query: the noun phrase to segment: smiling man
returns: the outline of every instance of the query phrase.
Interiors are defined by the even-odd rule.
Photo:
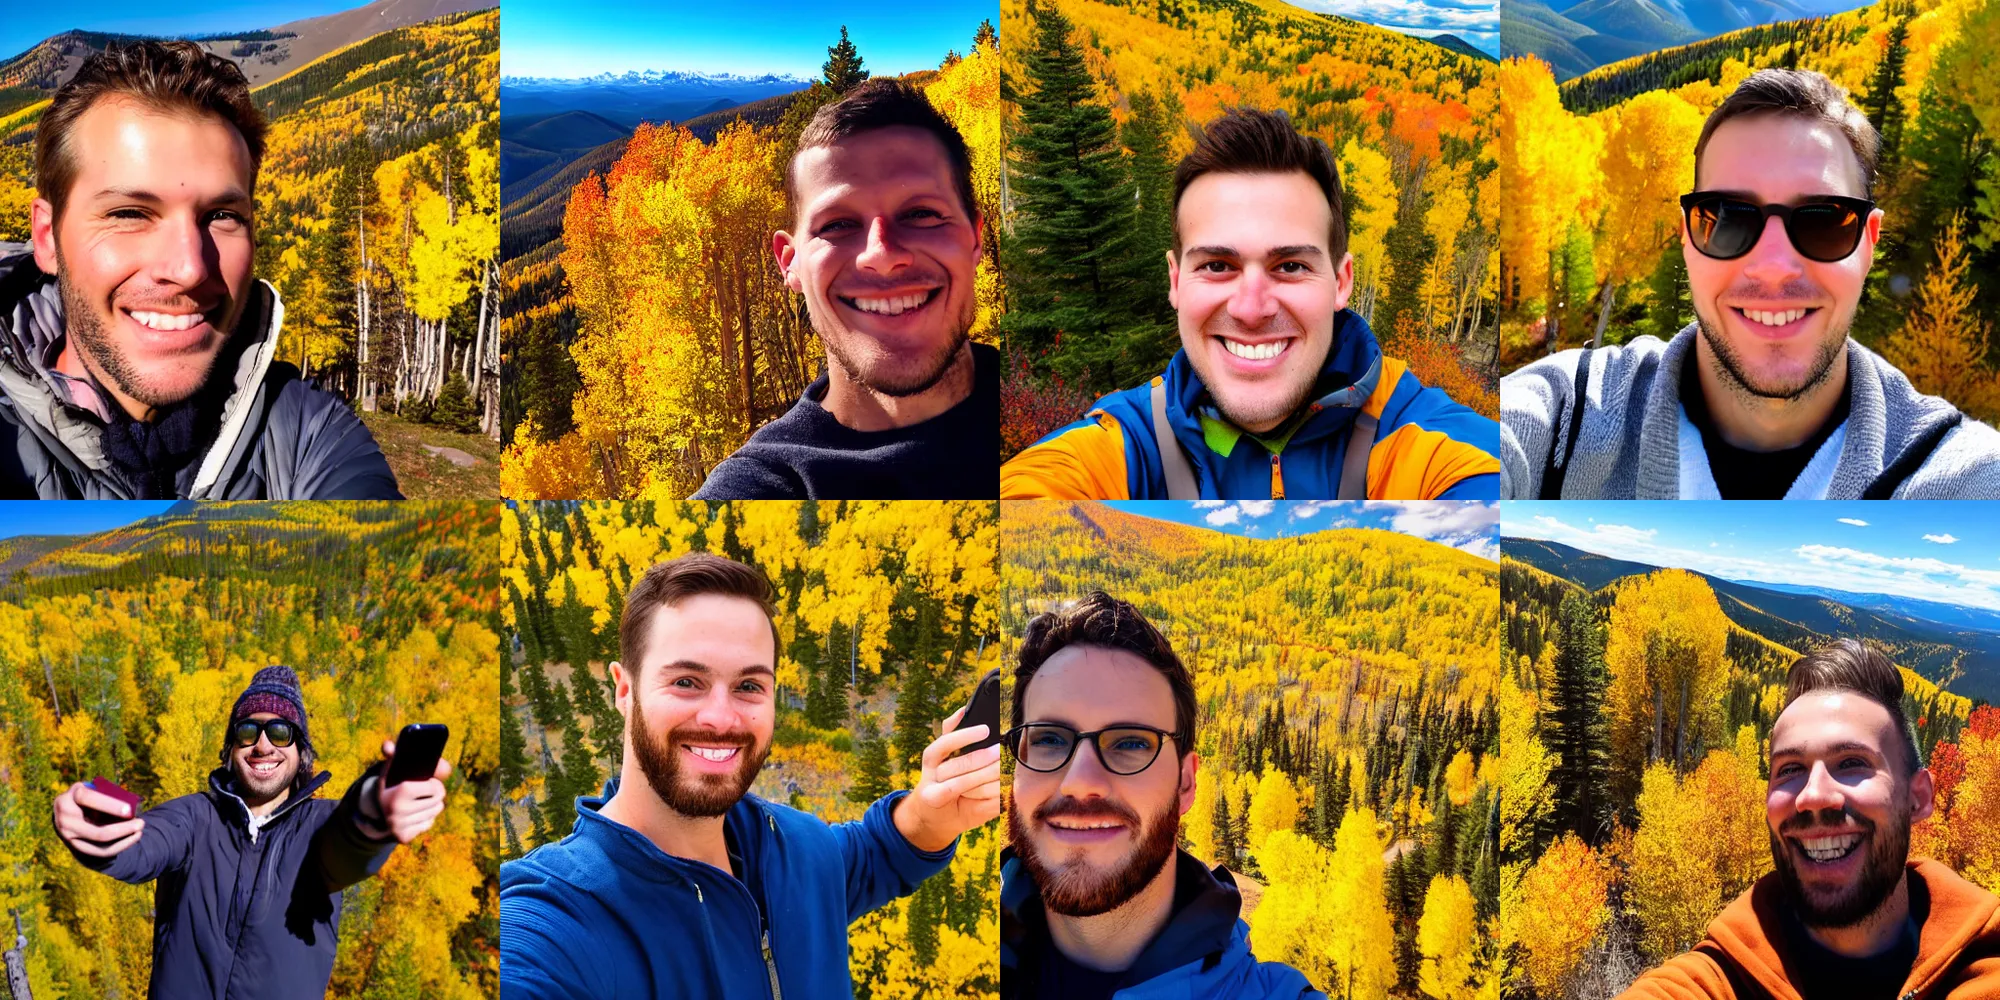
[[[945,720],[946,733],[925,748],[917,787],[884,795],[856,822],[832,825],[749,793],[775,736],[777,638],[771,587],[759,569],[699,552],[651,568],[626,597],[620,631],[620,662],[612,664],[617,707],[625,719],[623,765],[600,798],[579,798],[572,834],[501,866],[501,994],[520,1000],[605,998],[851,998],[847,926],[864,914],[910,891],[950,863],[958,835],[999,815],[999,747],[950,756],[988,734],[983,724],[951,732],[958,716]]]
[[[1920,394],[1902,373],[1848,337],[1885,220],[1872,201],[1879,141],[1874,127],[1825,76],[1803,70],[1765,69],[1749,76],[1708,118],[1694,149],[1695,190],[1682,198],[1682,243],[1696,319],[1667,343],[1645,336],[1618,347],[1565,351],[1502,379],[1503,471],[1506,498],[1715,499],[2000,498],[2000,433],[1964,417],[1946,400]]]
[[[693,498],[991,499],[997,490],[999,369],[997,350],[968,340],[977,308],[976,281],[984,223],[974,198],[969,151],[961,136],[918,89],[896,79],[873,79],[814,113],[785,172],[792,228],[773,234],[773,252],[788,288],[800,294],[827,353],[826,371],[785,415],[757,430],[742,447],[715,467]]]
[[[297,368],[275,361],[283,311],[272,286],[251,276],[256,236],[254,185],[264,146],[265,123],[237,66],[190,43],[149,41],[113,46],[89,58],[57,93],[36,126],[37,199],[31,204],[32,247],[0,245],[0,446],[0,491],[24,499],[400,499],[395,477],[367,429],[340,399],[302,382]]]
[[[1180,817],[1194,804],[1197,777],[1195,692],[1189,674],[1161,633],[1128,604],[1096,591],[1073,605],[1038,616],[1028,624],[1015,673],[1012,725],[1004,740],[1017,761],[1008,816],[1009,844],[1002,862],[1002,995],[1011,999],[1109,1000],[1114,994],[1155,997],[1296,1000],[1321,996],[1299,971],[1280,963],[1258,962],[1251,953],[1238,890],[1226,868],[1211,869],[1177,847]]]
[[[1782,997],[1803,1000],[1973,1000],[2000,996],[2000,899],[1935,861],[1908,857],[1911,826],[1933,811],[1934,780],[1922,762],[1903,709],[1903,681],[1897,668],[1880,653],[1854,640],[1838,640],[1801,659],[1789,671],[1786,704],[1773,726],[1766,808],[1774,870],[1726,908],[1694,949],[1641,976],[1620,1000],[1747,1000]]]
[[[259,670],[232,706],[219,759],[204,792],[175,797],[135,817],[131,806],[86,782],[78,782],[54,798],[54,829],[81,865],[130,884],[157,880],[150,996],[154,1000],[303,1000],[324,997],[336,956],[344,889],[378,872],[398,843],[408,843],[431,828],[444,807],[450,764],[440,759],[432,778],[384,787],[380,779],[389,759],[358,776],[337,803],[314,795],[333,775],[317,770],[298,678],[290,668],[276,664]],[[393,760],[394,742],[383,743],[384,756]]]
[[[1195,147],[1175,170],[1174,243],[1165,260],[1182,343],[1163,374],[1140,386],[1104,397],[1079,421],[1057,430],[1010,459],[1001,472],[1003,498],[1130,499],[1496,499],[1499,491],[1496,424],[1420,383],[1399,360],[1385,357],[1366,321],[1348,307],[1354,276],[1337,163],[1325,143],[1297,132],[1283,113],[1234,109],[1197,131]]]

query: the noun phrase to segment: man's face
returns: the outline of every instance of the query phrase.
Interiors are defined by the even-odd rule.
[[[241,315],[250,282],[254,246],[251,157],[240,133],[215,117],[160,112],[122,97],[94,103],[78,120],[69,138],[79,167],[61,219],[54,219],[50,203],[38,198],[32,210],[37,266],[58,275],[70,344],[107,388],[146,407],[170,405],[190,397],[205,383],[220,350]]]
[[[1327,197],[1305,172],[1286,173],[1209,173],[1196,178],[1183,192],[1177,215],[1181,252],[1169,254],[1170,300],[1177,310],[1182,347],[1223,414],[1240,427],[1259,433],[1273,429],[1305,403],[1332,345],[1334,316],[1346,306],[1352,289],[1352,258],[1344,252],[1338,261],[1329,254],[1332,213]]]
[[[704,593],[655,610],[647,629],[641,666],[635,670],[614,664],[618,707],[627,720],[628,750],[663,803],[686,817],[711,817],[725,814],[750,788],[771,748],[774,725],[773,695],[775,647],[768,618],[756,603],[742,598]]]
[[[233,746],[231,753],[232,771],[243,797],[253,805],[268,801],[290,786],[299,768],[299,744],[295,741],[289,746],[280,748],[272,745],[267,734],[260,733],[256,744],[247,747]],[[280,718],[272,713],[256,713],[246,717],[260,722]]]
[[[1106,770],[1093,742],[1081,741],[1064,769],[1047,773],[1016,767],[1008,819],[1011,843],[1033,878],[1049,911],[1072,916],[1091,916],[1110,911],[1130,900],[1155,879],[1175,853],[1180,816],[1194,803],[1196,756],[1167,741],[1150,767],[1134,775],[1120,776]],[[1083,733],[1126,723],[1173,731],[1176,715],[1170,688],[1158,670],[1130,651],[1070,645],[1048,658],[1026,687],[1023,721],[1063,724]]]
[[[1931,815],[1932,783],[1928,769],[1903,779],[1903,751],[1892,717],[1882,705],[1852,692],[1831,691],[1806,694],[1783,711],[1771,730],[1772,764],[1767,793],[1767,813],[1774,864],[1803,922],[1810,927],[1850,927],[1874,912],[1897,886],[1905,868],[1911,824]]]
[[[946,149],[934,135],[915,127],[895,126],[868,131],[827,146],[801,150],[792,165],[798,201],[794,232],[775,232],[772,246],[788,287],[805,295],[813,325],[839,368],[872,391],[894,397],[914,396],[934,386],[951,367],[966,343],[976,312],[975,275],[981,247],[981,220],[959,199]]]
[[[1765,218],[1762,237],[1747,254],[1732,260],[1717,260],[1700,253],[1688,239],[1683,218],[1683,249],[1695,311],[1716,372],[1731,389],[1754,398],[1793,399],[1824,382],[1842,353],[1880,232],[1882,213],[1878,209],[1869,217],[1860,243],[1849,257],[1830,263],[1809,260],[1795,249],[1780,218]],[[1796,205],[1819,195],[1865,198],[1859,162],[1840,130],[1830,124],[1788,116],[1750,115],[1728,120],[1714,131],[1699,163],[1696,190],[1731,192],[1756,203]]]

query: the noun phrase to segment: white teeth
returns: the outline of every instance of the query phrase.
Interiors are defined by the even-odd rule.
[[[857,309],[880,314],[894,316],[923,305],[929,296],[929,292],[890,298],[854,298],[852,301]]]
[[[1227,338],[1222,338],[1226,349],[1231,353],[1239,357],[1251,360],[1264,360],[1277,357],[1287,349],[1291,341],[1287,340],[1274,341],[1261,344],[1242,344]]]
[[[170,314],[151,312],[133,311],[128,314],[147,328],[158,331],[167,332],[184,331],[201,322],[202,318],[200,313],[180,314]]]
[[[690,746],[689,749],[706,760],[721,762],[729,760],[735,756],[739,748],[734,747],[722,748],[698,747]]]
[[[1805,309],[1795,309],[1780,311],[1750,310],[1746,309],[1742,311],[1745,316],[1755,322],[1769,326],[1781,326],[1795,321],[1803,317],[1809,311]]]
[[[1086,824],[1062,823],[1052,822],[1051,825],[1059,829],[1072,830],[1088,830],[1117,828],[1123,825],[1115,822],[1102,822]]]
[[[1821,862],[1835,860],[1846,855],[1861,841],[1860,834],[1848,834],[1837,836],[1814,838],[1801,838],[1799,842],[1802,848],[1813,860]]]

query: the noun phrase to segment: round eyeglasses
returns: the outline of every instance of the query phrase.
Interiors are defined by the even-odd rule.
[[[1131,725],[1112,727],[1090,732],[1079,732],[1072,727],[1050,723],[1032,723],[1020,726],[1003,734],[1003,742],[1021,765],[1033,771],[1048,773],[1061,770],[1070,762],[1080,744],[1086,741],[1094,741],[1099,759],[1107,771],[1120,776],[1135,775],[1147,769],[1157,758],[1166,739],[1180,740],[1179,734],[1153,728]]]

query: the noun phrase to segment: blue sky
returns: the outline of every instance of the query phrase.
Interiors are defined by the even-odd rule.
[[[73,29],[153,35],[197,35],[225,31],[254,30],[361,6],[367,0],[317,0],[186,0],[164,5],[154,0],[95,0],[82,4],[0,0],[0,60],[14,57],[45,38]]]
[[[1552,540],[1601,555],[1655,565],[1691,569],[1732,580],[1816,586],[1858,593],[1880,593],[2000,610],[2000,504],[1976,501],[1819,502],[1777,501],[1764,502],[1562,501],[1507,503],[1502,518],[1502,534]]]
[[[504,0],[502,23],[502,76],[579,77],[648,69],[703,73],[772,74],[817,77],[844,24],[870,72],[881,76],[937,67],[949,50],[967,52],[982,18],[1001,25],[996,1],[936,0],[923,3],[836,4],[781,0],[751,6],[722,2],[659,2],[655,0]]]
[[[94,533],[126,525],[164,511],[174,501],[0,501],[0,538],[28,535],[65,535]]]
[[[1408,34],[1426,37],[1450,33],[1497,58],[1499,54],[1499,0],[1289,0],[1295,5],[1309,10],[1342,16]]]
[[[1497,503],[1446,501],[1378,501],[1356,502],[1263,500],[1259,501],[1108,501],[1107,505],[1123,511],[1253,538],[1282,538],[1339,528],[1363,527],[1397,531],[1458,548],[1489,559],[1497,559],[1499,511]]]

